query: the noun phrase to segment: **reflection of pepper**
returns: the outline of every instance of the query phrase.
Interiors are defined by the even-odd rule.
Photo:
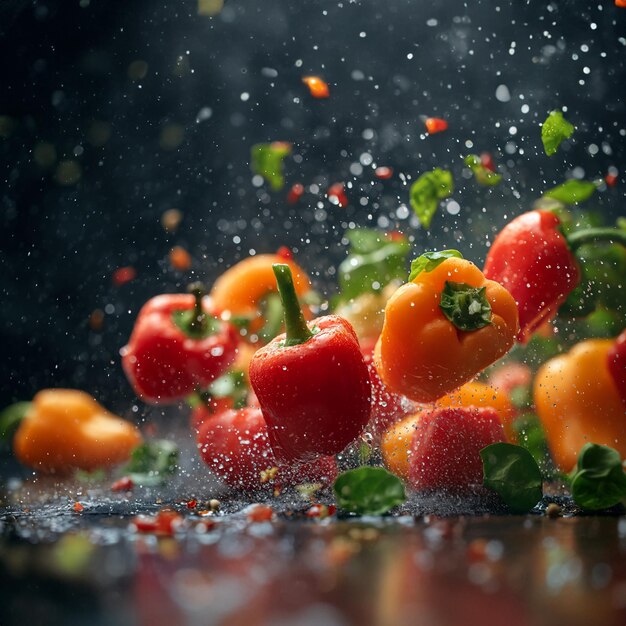
[[[517,309],[512,297],[502,286],[485,278],[478,268],[457,255],[438,262],[434,268],[421,270],[413,280],[396,291],[387,302],[383,330],[376,346],[375,363],[383,382],[392,390],[419,402],[432,402],[472,379],[478,373],[506,353],[512,346],[517,329]]]
[[[626,455],[626,428],[625,409],[616,384],[609,369],[608,356],[614,345],[614,341],[609,339],[593,339],[579,343],[567,353],[549,360],[538,370],[534,383],[534,399],[536,411],[542,421],[550,449],[555,460],[562,470],[569,471],[576,463],[578,454],[585,443],[591,442],[610,446],[618,450],[622,457]]]
[[[156,296],[146,303],[139,314],[128,344],[122,351],[122,364],[128,379],[136,392],[144,401],[155,404],[174,402],[191,394],[196,388],[208,385],[231,365],[236,356],[238,336],[236,330],[229,324],[209,316],[203,304],[203,293],[199,286],[194,289],[194,295],[178,294]]]
[[[141,443],[141,435],[134,425],[110,413],[85,392],[66,389],[49,389],[38,392],[14,437],[14,450],[17,458],[25,465],[45,472],[64,473],[72,469],[92,470],[109,467],[127,460],[132,450]]]
[[[520,215],[504,227],[491,246],[485,262],[485,276],[502,284],[513,296],[519,308],[520,330],[517,341],[525,342],[543,322],[555,316],[560,306],[579,283],[581,276],[580,268],[570,248],[592,240],[626,241],[626,234],[611,228],[595,228],[574,232],[566,238],[561,231],[559,218],[550,211],[536,210]]]
[[[310,290],[310,282],[305,272],[293,261],[280,254],[261,254],[244,259],[224,272],[215,282],[210,294],[213,310],[224,318],[243,319],[249,322],[248,327],[249,334],[254,335],[254,344],[258,339],[265,344],[280,332],[282,321],[282,310],[276,288],[276,283],[271,266],[276,263],[286,263],[291,269],[294,279],[296,293],[301,297]]]
[[[626,328],[615,341],[613,345],[610,349],[607,356],[608,367],[617,389],[624,404],[626,405]]]
[[[285,312],[286,332],[255,353],[250,365],[250,380],[263,411],[276,457],[295,460],[339,453],[358,436],[368,421],[370,413],[370,381],[355,333],[348,322],[337,316],[320,317],[307,325],[300,309],[288,265],[276,264],[274,270]]]

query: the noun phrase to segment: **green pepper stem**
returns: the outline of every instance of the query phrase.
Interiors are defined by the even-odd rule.
[[[188,287],[188,292],[192,294],[195,299],[193,313],[191,320],[189,322],[189,330],[191,334],[198,335],[203,334],[206,329],[207,321],[207,315],[203,309],[202,300],[207,291],[201,282],[193,282]]]
[[[626,231],[610,227],[597,227],[595,228],[590,228],[574,232],[565,236],[567,243],[571,249],[575,249],[584,244],[594,242],[605,241],[615,243],[619,243],[626,246]]]
[[[284,345],[289,346],[297,345],[305,342],[311,338],[313,334],[309,329],[301,309],[295,289],[292,275],[290,267],[286,264],[273,264],[273,269],[276,279],[278,290],[283,306],[286,331],[286,337]]]

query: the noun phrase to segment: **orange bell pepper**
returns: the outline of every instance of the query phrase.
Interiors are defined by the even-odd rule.
[[[592,339],[578,343],[569,352],[550,359],[540,368],[535,377],[533,393],[536,412],[542,421],[550,450],[557,465],[564,471],[569,471],[575,466],[580,449],[588,442],[606,445],[616,449],[622,457],[626,456],[626,408],[622,400],[615,381],[610,371],[607,356],[615,342],[610,339]]]
[[[130,423],[110,413],[88,394],[82,391],[67,389],[46,389],[36,394],[28,411],[16,431],[13,443],[15,455],[22,464],[44,472],[65,474],[74,469],[91,470],[109,467],[128,460],[132,450],[140,444],[142,439],[138,429]]]
[[[399,288],[390,298],[386,307],[383,329],[375,349],[375,363],[382,380],[391,390],[404,395],[417,402],[430,402],[436,400],[474,378],[478,373],[504,355],[512,347],[518,328],[517,306],[509,292],[496,282],[487,280],[478,268],[455,251],[426,253],[413,262],[410,282]]]
[[[413,436],[421,417],[422,408],[416,413],[411,415],[391,426],[384,434],[381,440],[381,451],[385,467],[391,472],[404,479],[408,479],[409,475],[409,457],[411,452]]]
[[[260,254],[244,259],[228,269],[216,280],[210,294],[214,313],[228,319],[234,320],[244,318],[249,322],[247,326],[248,334],[245,338],[252,338],[255,344],[258,339],[262,343],[266,343],[280,332],[282,325],[282,308],[276,286],[276,281],[272,268],[273,264],[282,263],[288,264],[292,272],[297,295],[302,298],[311,288],[308,276],[295,262],[283,254]],[[306,318],[312,317],[306,307],[304,311]]]

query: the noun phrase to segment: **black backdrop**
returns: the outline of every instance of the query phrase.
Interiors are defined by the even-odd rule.
[[[401,228],[415,237],[415,250],[453,244],[481,262],[487,241],[506,219],[529,208],[542,191],[571,175],[599,178],[613,165],[621,169],[618,187],[598,194],[590,204],[611,217],[623,213],[626,128],[625,104],[626,12],[608,2],[451,2],[411,0],[320,2],[229,0],[214,18],[198,14],[197,0],[162,3],[152,1],[48,0],[24,3],[3,1],[0,10],[0,189],[1,405],[30,397],[41,387],[68,386],[86,389],[112,408],[125,413],[134,399],[120,369],[118,352],[143,301],[159,292],[181,289],[191,275],[173,272],[165,261],[171,245],[181,244],[193,254],[195,274],[210,283],[223,267],[254,250],[261,252],[289,244],[312,274],[319,289],[332,292],[334,265],[345,255],[340,238],[349,223]],[[413,177],[436,166],[452,167],[456,179],[455,202],[436,216],[428,233],[407,216],[408,187],[398,173]],[[287,187],[276,194],[253,184],[248,154],[252,143],[273,140],[293,141],[294,153],[285,163]],[[551,109],[563,107],[578,129],[574,138],[552,159],[542,153],[539,124]],[[491,151],[506,180],[496,189],[481,188],[462,174],[463,155]],[[323,75],[332,88],[329,100],[313,100],[300,80],[303,74]],[[351,183],[349,207],[334,207],[322,195],[330,182]],[[446,133],[425,137],[421,115],[445,116],[451,127]],[[285,202],[286,190],[294,182],[319,185],[294,207]],[[173,207],[185,214],[177,233],[166,233],[159,222],[162,212]],[[118,289],[110,281],[115,267],[134,265],[139,278]],[[380,183],[372,174],[370,161],[395,168],[395,179]],[[102,332],[89,329],[88,314],[97,308],[107,310]]]

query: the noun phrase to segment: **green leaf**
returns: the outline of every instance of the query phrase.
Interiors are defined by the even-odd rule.
[[[464,160],[464,162],[472,171],[476,180],[480,185],[487,186],[494,186],[500,183],[503,176],[492,171],[483,165],[479,156],[475,155],[468,155]]]
[[[591,197],[598,187],[593,182],[570,179],[564,183],[545,192],[544,196],[554,199],[565,204],[573,204],[584,201]]]
[[[245,372],[241,370],[231,370],[217,379],[209,386],[208,391],[210,396],[216,398],[232,398],[234,408],[240,408],[246,405],[248,389]]]
[[[13,404],[5,408],[0,414],[0,444],[10,446],[13,435],[20,423],[31,407],[31,402],[22,401]]]
[[[420,273],[433,271],[437,267],[444,261],[449,258],[463,258],[462,254],[458,251],[453,249],[448,250],[426,252],[411,262],[411,269],[408,280],[413,281]]]
[[[449,171],[436,168],[433,171],[422,174],[412,185],[410,189],[410,203],[421,224],[424,228],[428,229],[439,204],[440,200],[450,196],[454,188],[452,175]]]
[[[626,497],[626,476],[619,453],[612,448],[603,445],[588,443],[580,451],[577,466],[572,474],[571,489],[573,500],[583,508],[591,510],[598,510],[611,507],[623,501]]]
[[[465,283],[458,283],[446,280],[445,286],[441,294],[440,308],[445,317],[458,329],[464,331],[474,331],[491,324],[491,306],[486,296],[486,287],[477,288]]]
[[[346,511],[362,515],[382,515],[395,506],[402,504],[406,499],[404,487],[400,479],[383,468],[379,467],[361,467],[356,469],[344,472],[338,476],[333,487],[338,506]]]
[[[290,143],[286,142],[273,142],[253,145],[251,149],[251,168],[254,174],[262,176],[270,185],[273,191],[278,191],[284,187],[283,165],[283,161],[292,152],[292,147]]]
[[[173,442],[166,440],[154,440],[142,444],[133,450],[130,461],[122,470],[123,474],[129,476],[134,483],[146,486],[154,486],[162,484],[177,471],[177,465],[179,450]]]
[[[405,261],[410,249],[408,241],[404,238],[392,240],[387,234],[378,231],[366,229],[358,229],[345,234],[351,244],[351,251],[347,258],[338,266],[338,277],[342,300],[349,300],[363,293],[380,291],[393,280],[402,278],[405,274]]]
[[[554,110],[550,113],[542,126],[541,137],[546,155],[551,156],[556,153],[558,148],[563,140],[568,139],[573,134],[575,127],[564,118],[562,112]]]
[[[507,443],[495,443],[484,448],[479,452],[483,463],[483,482],[484,486],[496,492],[502,500],[513,512],[521,513],[528,512],[543,498],[542,485],[542,475],[537,463],[529,451],[522,447]]]

